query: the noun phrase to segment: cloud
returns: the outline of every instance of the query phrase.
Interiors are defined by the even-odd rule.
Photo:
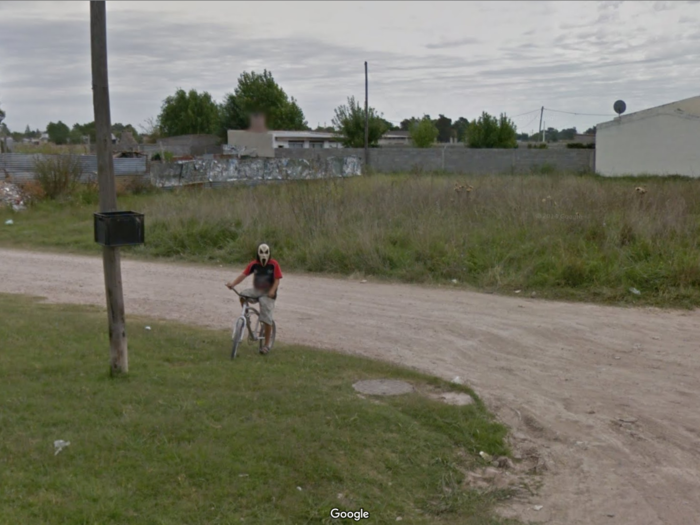
[[[504,10],[500,4],[459,4],[464,11],[456,18],[452,4],[446,8],[414,2],[407,8],[414,21],[391,10],[374,12],[376,26],[385,30],[355,31],[325,23],[326,12],[318,14],[319,21],[308,21],[308,14],[265,17],[265,32],[251,24],[259,4],[235,3],[235,17],[221,15],[219,5],[189,4],[114,7],[108,14],[109,71],[113,120],[137,125],[158,113],[163,99],[179,88],[209,91],[217,101],[234,89],[241,71],[269,69],[284,90],[298,100],[312,126],[332,120],[333,109],[350,95],[363,96],[364,87],[363,62],[369,61],[370,103],[394,121],[424,113],[471,118],[482,112],[518,114],[543,106],[584,113],[607,113],[615,98],[622,98],[639,109],[693,95],[700,83],[700,71],[696,70],[698,29],[686,22],[669,35],[654,23],[661,15],[648,3],[603,3],[593,9],[586,3],[536,4],[538,13],[544,5],[548,12],[534,15],[530,4],[513,2]],[[44,5],[2,3],[0,7],[0,96],[10,129],[43,127],[49,120],[72,123],[92,120],[88,10],[82,4],[58,5],[51,11]],[[550,118],[556,127],[588,127],[601,119],[561,115]],[[439,29],[444,36],[425,45],[420,38]],[[479,12],[478,22],[468,25],[469,14]],[[357,27],[348,10],[347,27]],[[374,4],[355,4],[367,9]],[[685,18],[692,13],[686,5]]]
[[[434,43],[428,44],[425,47],[429,49],[443,49],[463,47],[480,43],[479,39],[471,37],[468,37],[459,39],[443,41],[438,43]]]

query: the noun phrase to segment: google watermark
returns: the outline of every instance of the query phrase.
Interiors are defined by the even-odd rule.
[[[351,519],[358,522],[363,519],[369,519],[370,515],[369,512],[361,508],[360,510],[356,511],[342,511],[337,508],[335,508],[330,511],[330,518],[338,518]]]

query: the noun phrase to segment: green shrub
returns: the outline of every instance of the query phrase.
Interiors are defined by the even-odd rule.
[[[412,124],[410,130],[410,135],[414,145],[419,148],[429,148],[434,144],[438,136],[439,131],[431,119],[427,115],[419,121]]]

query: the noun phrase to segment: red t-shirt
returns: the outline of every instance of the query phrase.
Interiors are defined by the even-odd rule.
[[[253,285],[255,289],[264,290],[269,290],[273,285],[275,280],[280,279],[283,277],[280,267],[276,260],[270,259],[265,266],[262,265],[256,260],[251,261],[245,269],[243,273],[247,276],[253,274]]]

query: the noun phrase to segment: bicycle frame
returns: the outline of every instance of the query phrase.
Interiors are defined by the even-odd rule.
[[[241,333],[241,341],[243,338],[243,334],[247,330],[251,340],[259,340],[262,338],[255,333],[254,333],[250,323],[249,310],[255,312],[259,320],[259,312],[249,304],[247,297],[242,296],[234,289],[232,289],[238,296],[244,299],[243,308],[239,317],[234,320],[233,327],[232,338],[235,337],[235,331],[236,325],[239,319],[243,319],[243,329]]]

